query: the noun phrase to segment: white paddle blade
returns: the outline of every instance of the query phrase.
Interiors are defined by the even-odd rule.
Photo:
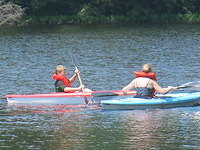
[[[200,88],[200,81],[196,81],[192,82],[189,82],[181,85],[177,87],[178,89],[183,88],[196,88],[194,89]]]

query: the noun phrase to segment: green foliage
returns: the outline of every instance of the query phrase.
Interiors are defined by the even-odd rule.
[[[200,6],[200,0],[125,0],[127,1],[121,0],[4,0],[13,2],[21,6],[26,9],[27,16],[38,16],[36,17],[31,17],[33,22],[54,24],[67,23],[103,23],[145,23],[168,22],[199,22]]]

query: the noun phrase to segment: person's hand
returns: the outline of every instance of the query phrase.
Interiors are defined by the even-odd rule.
[[[177,87],[172,87],[172,90],[177,90],[179,88]]]
[[[75,72],[76,76],[77,75],[81,72],[76,68],[74,72]]]
[[[179,87],[168,86],[169,89],[171,90],[175,90]]]
[[[128,92],[124,90],[121,92],[125,95],[129,94],[128,93]]]
[[[79,87],[79,91],[80,90],[84,89],[84,85],[80,85]]]

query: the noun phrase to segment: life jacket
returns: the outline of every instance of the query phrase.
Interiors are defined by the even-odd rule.
[[[52,78],[57,81],[58,80],[63,82],[66,87],[71,87],[71,85],[70,81],[67,77],[63,75],[59,75],[55,73],[56,74],[53,74]]]
[[[134,71],[133,74],[137,77],[135,78],[140,77],[142,77],[149,78],[153,80],[157,81],[157,78],[155,73],[154,72],[150,72],[146,73],[141,71],[141,72]]]

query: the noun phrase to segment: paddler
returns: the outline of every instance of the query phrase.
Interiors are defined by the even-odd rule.
[[[67,77],[67,73],[66,68],[62,65],[57,65],[55,71],[55,72],[52,77],[52,78],[57,81],[55,81],[55,88],[56,92],[70,92],[81,91],[84,86],[80,86],[76,88],[72,87],[71,86],[77,77],[79,72],[79,71],[77,68],[74,72],[74,74],[69,80]]]
[[[125,86],[122,90],[126,93],[127,90],[131,90],[132,89],[136,90],[136,95],[135,97],[147,98],[151,98],[155,96],[155,93],[160,93],[164,94],[169,92],[170,91],[177,89],[177,87],[174,87],[170,86],[166,88],[161,88],[158,84],[156,80],[156,75],[153,71],[152,73],[152,65],[150,64],[144,64],[142,67],[140,72],[134,72],[136,78],[130,82],[127,86]]]

